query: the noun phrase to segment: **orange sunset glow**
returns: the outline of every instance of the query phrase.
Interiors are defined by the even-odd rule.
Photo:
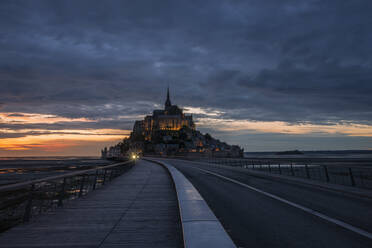
[[[39,114],[31,113],[11,113],[7,112],[9,113],[0,113],[0,123],[7,123],[28,124],[35,124],[42,123],[51,124],[61,122],[93,122],[93,120],[90,120],[86,118],[69,118],[61,117],[54,115]]]
[[[43,155],[48,154],[69,155],[72,150],[81,146],[90,148],[88,155],[97,155],[100,146],[117,142],[128,136],[131,130],[111,129],[54,129],[38,129],[22,128],[20,129],[0,128],[0,154],[7,154],[7,152],[14,155],[33,154]],[[94,122],[96,121],[85,118],[67,118],[54,115],[50,115],[30,113],[0,113],[0,124],[27,124],[47,124],[83,122]]]
[[[129,135],[130,130],[112,129],[71,129],[61,130],[39,129],[31,129],[27,128],[21,129],[2,128],[0,131],[1,135],[0,142],[0,151],[5,152],[18,152],[18,154],[24,154],[21,152],[31,152],[51,154],[63,154],[84,144],[84,146],[89,143],[89,147],[96,147],[88,153],[94,156],[103,144],[112,144],[121,140]],[[201,108],[195,108],[188,110],[200,113],[205,114],[209,117],[198,118],[197,125],[203,128],[211,128],[221,131],[235,132],[276,133],[296,135],[307,134],[341,134],[349,136],[355,136],[372,137],[372,127],[368,125],[354,124],[321,125],[307,124],[292,124],[277,121],[269,122],[226,119],[218,118],[221,112],[205,110]],[[67,118],[54,115],[50,115],[31,113],[0,113],[0,123],[7,124],[38,124],[42,123],[53,124],[57,123],[90,122],[96,121],[85,118]],[[25,134],[20,137],[6,137],[12,135]]]

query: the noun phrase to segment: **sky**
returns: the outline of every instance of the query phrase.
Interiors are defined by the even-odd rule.
[[[172,102],[193,114],[198,129],[231,144],[238,144],[248,151],[372,149],[372,2],[367,0],[257,0],[113,1],[33,1],[1,0],[0,8],[0,156],[13,156],[98,155],[103,146],[115,144],[130,133],[135,120],[141,119],[155,108],[162,108],[169,84]]]

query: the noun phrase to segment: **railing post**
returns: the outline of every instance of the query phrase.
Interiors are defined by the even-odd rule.
[[[112,181],[113,173],[113,168],[111,168],[110,173],[109,181]]]
[[[95,175],[94,179],[93,190],[97,189],[96,188],[97,179],[98,175],[98,171],[97,169]]]
[[[106,180],[106,177],[107,169],[104,169],[104,176],[102,185],[104,185]]]
[[[294,173],[293,164],[291,161],[290,167],[291,171],[291,175],[294,176]]]
[[[280,163],[278,164],[279,174],[282,174],[281,167]]]
[[[305,164],[306,175],[308,179],[310,179],[310,175],[309,171],[308,166],[309,165]]]
[[[30,220],[32,208],[33,192],[35,187],[33,183],[31,186],[31,187],[28,198],[27,204],[25,208],[25,212],[23,218],[23,222],[28,222]]]
[[[355,186],[355,182],[351,168],[349,166],[348,170],[349,169],[350,180],[351,182],[351,186]]]
[[[269,173],[271,173],[271,166],[269,161],[268,164]]]
[[[63,182],[61,191],[59,197],[58,206],[60,206],[58,207],[63,206],[63,200],[65,193],[66,178],[63,178]]]
[[[81,182],[79,193],[79,196],[77,197],[81,197],[83,192],[85,180],[85,176],[84,174]]]
[[[326,182],[329,182],[330,181],[329,176],[328,169],[326,165],[322,166],[324,167],[324,170],[326,178]]]

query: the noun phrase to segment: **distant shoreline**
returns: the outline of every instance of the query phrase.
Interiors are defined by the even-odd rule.
[[[0,157],[0,160],[66,160],[83,159],[98,159],[101,157],[99,156],[20,156],[16,157],[12,156],[14,157]]]
[[[97,159],[101,157],[99,155],[95,156],[76,156],[70,155],[72,156],[66,155],[68,156],[0,156],[0,160],[15,160],[20,159],[25,160],[29,159],[30,160],[51,160],[72,159]],[[371,154],[372,156],[372,150],[307,150],[309,151],[303,150],[297,150],[299,151],[303,153],[304,154],[297,154],[301,156],[308,155],[314,155],[318,154],[321,155],[338,154],[342,155],[353,154]],[[282,150],[280,151],[260,151],[248,152],[244,152],[245,155],[276,155],[279,153],[287,152],[286,150]],[[292,150],[287,150],[290,151]]]
[[[262,151],[246,152],[243,153],[261,153],[263,154],[266,153],[276,153],[281,152],[292,151],[297,150],[305,154],[308,153],[361,153],[372,154],[372,150],[305,150],[293,149],[295,150],[290,150],[272,151]]]

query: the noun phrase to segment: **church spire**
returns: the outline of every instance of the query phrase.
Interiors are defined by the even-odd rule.
[[[165,103],[165,107],[170,107],[171,105],[171,103],[169,93],[169,86],[167,89],[167,98]]]

